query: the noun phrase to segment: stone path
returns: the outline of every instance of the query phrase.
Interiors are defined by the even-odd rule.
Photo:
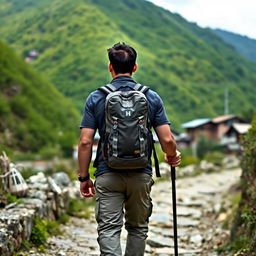
[[[208,174],[202,174],[196,177],[183,178],[176,181],[177,185],[177,203],[179,247],[179,255],[191,256],[195,255],[212,256],[217,255],[213,248],[227,235],[225,231],[221,230],[220,224],[216,219],[217,214],[220,210],[223,197],[227,194],[230,187],[238,181],[241,173],[241,169],[234,169]],[[154,207],[152,215],[150,219],[150,227],[149,236],[147,240],[146,255],[159,256],[164,256],[173,255],[172,207],[171,182],[163,181],[165,182],[157,182],[153,187],[152,195]],[[98,244],[97,246],[96,224],[92,215],[91,220],[72,218],[68,226],[63,226],[64,235],[50,238],[48,241],[49,246],[45,254],[31,253],[28,255],[86,256],[99,255]],[[126,233],[124,229],[122,233],[122,247],[125,248],[125,237]]]

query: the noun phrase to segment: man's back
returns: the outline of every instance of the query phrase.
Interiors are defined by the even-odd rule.
[[[104,138],[105,132],[105,106],[106,94],[100,90],[96,90],[90,94],[85,104],[84,114],[83,119],[81,123],[80,128],[84,128],[99,129],[100,138]],[[151,127],[156,127],[165,124],[169,124],[164,108],[163,103],[161,99],[157,93],[149,89],[145,94],[148,101],[149,109],[148,117]],[[134,88],[137,83],[132,77],[128,76],[118,76],[111,81],[111,84],[118,89],[125,91],[130,90],[129,87]],[[98,166],[94,176],[96,176],[109,171],[115,171],[117,170],[108,167],[102,156],[102,152],[100,150],[98,153]],[[131,170],[127,170],[125,171],[138,172],[142,172],[150,174],[152,173],[152,167],[150,163],[147,167]],[[125,88],[122,86],[129,86],[128,88],[126,87]]]

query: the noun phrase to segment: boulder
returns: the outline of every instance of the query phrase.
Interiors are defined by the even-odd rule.
[[[56,183],[58,185],[62,187],[66,187],[70,184],[70,180],[67,174],[63,172],[58,172],[56,173],[55,173],[52,177]]]

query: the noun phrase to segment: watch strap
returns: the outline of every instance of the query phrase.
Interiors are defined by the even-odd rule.
[[[90,175],[89,174],[86,176],[80,176],[79,174],[78,179],[81,183],[82,182],[88,181],[90,179]]]

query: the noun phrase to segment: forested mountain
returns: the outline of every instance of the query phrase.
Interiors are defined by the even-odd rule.
[[[256,40],[251,38],[234,33],[219,29],[215,29],[214,32],[219,36],[226,42],[230,44],[235,47],[236,50],[242,55],[256,62]]]
[[[72,144],[77,136],[79,117],[77,110],[72,106],[71,102],[64,97],[56,88],[42,77],[39,72],[35,71],[19,57],[17,57],[11,49],[1,42],[0,43],[0,134],[0,153],[3,150],[11,150],[34,153],[49,147],[55,148],[60,145],[64,151],[72,148]]]
[[[39,70],[56,85],[59,90],[72,99],[75,106],[81,111],[85,99],[89,92],[103,85],[109,81],[110,77],[107,70],[107,56],[106,49],[112,46],[115,42],[123,41],[135,47],[138,51],[139,59],[138,58],[139,68],[135,77],[139,82],[157,90],[162,97],[167,107],[167,112],[175,128],[179,128],[179,124],[192,118],[207,117],[223,114],[223,108],[224,88],[228,85],[230,93],[230,111],[235,114],[240,114],[244,111],[253,107],[256,99],[256,66],[251,62],[240,56],[231,45],[227,44],[209,29],[202,29],[195,24],[189,23],[179,15],[172,13],[143,0],[75,0],[36,0],[0,0],[0,36],[24,57],[28,57],[34,67]]]

